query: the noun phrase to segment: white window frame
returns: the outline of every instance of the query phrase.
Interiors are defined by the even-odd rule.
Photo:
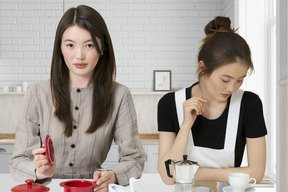
[[[267,154],[266,171],[265,173],[271,180],[276,182],[276,162],[275,162],[277,154],[275,153],[276,149],[276,119],[269,118],[276,113],[275,101],[278,96],[276,90],[276,94],[271,94],[271,90],[276,87],[276,76],[270,76],[270,70],[276,71],[276,62],[272,67],[271,64],[272,59],[276,60],[276,55],[271,55],[271,30],[271,26],[276,25],[276,15],[274,18],[272,12],[275,11],[273,1],[277,0],[234,0],[235,15],[234,16],[235,28],[239,28],[238,32],[248,43],[251,49],[253,64],[254,62],[255,73],[246,78],[241,88],[254,92],[260,96],[263,104],[264,115],[268,133],[266,137]],[[244,156],[242,165],[247,164],[247,158]],[[263,84],[259,86],[259,82],[263,82]]]
[[[267,155],[269,157],[269,161],[267,161],[267,168],[266,172],[273,181],[276,181],[277,154],[277,101],[276,103],[278,97],[277,92],[277,64],[276,59],[277,55],[276,48],[276,28],[277,30],[276,23],[276,0],[269,0],[269,7],[268,14],[269,16],[267,25],[268,37],[268,42],[267,55],[269,63],[267,66],[267,70],[269,71],[268,82],[268,99],[269,97],[268,104],[268,113],[270,118],[268,120],[266,125],[270,127],[268,136],[268,140],[267,144],[269,145]]]

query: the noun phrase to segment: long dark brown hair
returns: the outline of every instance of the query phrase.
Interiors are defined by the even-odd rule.
[[[56,32],[51,67],[50,81],[53,103],[55,109],[54,114],[65,126],[64,133],[67,137],[72,135],[73,118],[71,112],[71,101],[69,81],[69,70],[65,63],[61,50],[61,43],[63,34],[67,28],[76,25],[90,32],[94,44],[98,52],[101,56],[94,70],[90,83],[93,84],[92,118],[91,123],[85,133],[93,133],[99,127],[104,124],[108,117],[113,106],[115,77],[116,71],[115,57],[111,39],[105,22],[101,15],[94,9],[85,5],[79,5],[81,6],[71,8],[66,11],[59,22]],[[96,42],[96,36],[101,42],[101,46]]]
[[[199,50],[198,57],[198,62],[203,61],[205,68],[198,68],[198,79],[204,74],[209,76],[214,70],[222,66],[235,62],[240,62],[245,65],[247,65],[251,73],[254,70],[253,63],[251,59],[251,54],[249,46],[246,41],[238,34],[234,32],[237,30],[231,29],[231,20],[227,17],[218,16],[213,20],[208,23],[205,27],[204,31],[206,36],[202,41],[203,43]]]

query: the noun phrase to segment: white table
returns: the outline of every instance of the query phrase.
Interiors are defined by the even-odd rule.
[[[143,174],[140,180],[134,185],[138,187],[136,188],[141,190],[137,191],[138,192],[174,192],[174,185],[165,185],[162,181],[159,174]],[[0,174],[0,191],[3,192],[8,192],[15,186],[24,183],[20,183],[14,180],[10,175],[11,174]],[[59,184],[64,181],[67,181],[67,179],[53,179],[52,182],[46,187],[49,187],[51,192],[59,192],[64,191],[62,187]],[[256,192],[276,192],[276,188],[262,188],[256,187]]]

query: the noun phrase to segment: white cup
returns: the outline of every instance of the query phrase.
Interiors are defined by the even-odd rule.
[[[16,86],[15,89],[16,92],[22,92],[22,87],[20,86]]]
[[[3,92],[9,92],[9,87],[8,86],[4,86],[3,88]]]
[[[24,93],[27,89],[28,85],[28,83],[27,82],[23,82],[22,85],[22,89]]]
[[[254,178],[250,178],[250,175],[245,173],[232,173],[230,174],[229,175],[229,183],[231,188],[233,192],[244,192],[247,187],[253,187],[255,185],[256,181],[256,179]],[[250,184],[249,184],[252,180],[254,182]]]

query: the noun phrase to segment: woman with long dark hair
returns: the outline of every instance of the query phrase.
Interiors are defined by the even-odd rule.
[[[22,182],[26,179],[33,179],[37,182],[46,183],[53,178],[91,178],[99,185],[94,190],[101,191],[108,191],[108,183],[129,184],[129,177],[139,178],[142,173],[146,156],[138,134],[136,114],[131,94],[128,88],[116,82],[115,77],[116,71],[115,58],[111,39],[105,22],[99,13],[91,7],[82,5],[75,8],[71,8],[65,12],[58,25],[55,38],[51,67],[51,76],[50,80],[31,85],[24,96],[24,111],[17,128],[14,151],[10,161],[10,171],[13,177]],[[39,146],[39,136],[44,140],[46,135],[50,136],[54,144],[55,156],[55,163],[50,166],[44,153],[45,149]],[[119,165],[101,169],[113,141],[119,146]]]

